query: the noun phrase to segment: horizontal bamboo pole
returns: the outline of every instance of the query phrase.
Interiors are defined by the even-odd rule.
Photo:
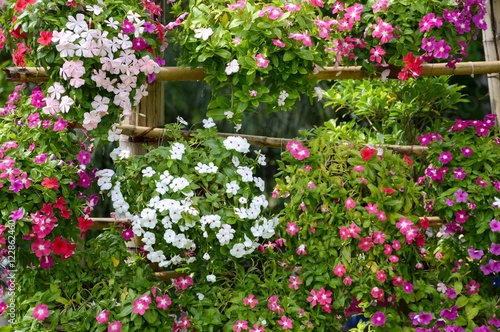
[[[161,128],[156,128],[127,125],[120,125],[116,127],[122,130],[121,134],[133,137],[135,139],[139,138],[156,139],[165,139],[167,140],[172,139],[165,134],[166,129]],[[284,148],[291,139],[260,136],[242,134],[226,133],[218,133],[218,135],[222,137],[235,136],[239,136],[246,139],[250,144],[263,147]],[[384,145],[385,148],[401,153],[412,155],[423,155],[427,153],[427,147],[414,145],[410,146],[396,145]],[[196,132],[190,131],[181,131],[181,133],[187,140]]]
[[[455,68],[447,68],[445,63],[433,64],[423,64],[423,71],[421,76],[465,75],[474,75],[496,73],[500,73],[500,61],[480,61],[478,62],[467,62],[457,63]],[[320,80],[355,79],[369,78],[366,72],[359,66],[351,66],[347,67],[326,67],[315,74],[310,77]],[[194,69],[177,67],[162,67],[157,76],[157,81],[200,81],[205,78],[205,74],[201,68]],[[4,69],[7,81],[20,82],[29,82],[40,83],[48,81],[44,68],[26,67],[8,67]],[[392,78],[396,78],[400,69],[393,67],[388,77]],[[376,78],[380,76],[380,72],[371,77]]]

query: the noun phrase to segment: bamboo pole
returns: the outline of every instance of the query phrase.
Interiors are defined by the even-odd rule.
[[[169,140],[171,139],[163,128],[144,127],[140,126],[126,125],[119,125],[118,128],[122,130],[122,134],[134,137],[141,137],[158,140],[162,139]],[[284,148],[291,139],[242,134],[226,133],[217,133],[221,137],[238,136],[246,139],[250,144],[263,147]],[[415,145],[410,146],[396,145],[385,145],[381,147],[401,153],[412,155],[425,155],[428,149],[427,147]],[[181,131],[182,136],[188,140],[196,133],[193,131]]]
[[[496,61],[500,60],[500,33],[499,29],[500,19],[500,0],[490,0],[487,6],[486,21],[488,25],[488,29],[483,32],[483,42],[485,58],[488,61]],[[497,115],[497,124],[500,119],[500,74],[498,73],[489,73],[488,78],[488,86],[492,113]]]
[[[433,64],[423,64],[423,71],[421,76],[467,75],[492,74],[496,74],[500,73],[500,61],[496,60],[494,61],[464,62],[456,64],[456,68],[447,68],[445,63]],[[321,70],[316,74],[311,75],[311,78],[322,80],[354,79],[371,78],[376,78],[380,77],[380,72],[370,77],[364,72],[360,66],[351,66],[349,67],[327,67]],[[8,67],[4,69],[7,81],[18,82],[27,82],[42,83],[48,81],[44,68],[26,67]],[[175,67],[162,67],[160,71],[157,75],[157,81],[200,81],[205,78],[205,74],[201,68],[194,69]],[[395,78],[400,69],[393,68],[388,78]]]

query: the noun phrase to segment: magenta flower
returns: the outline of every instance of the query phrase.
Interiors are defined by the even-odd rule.
[[[454,178],[456,179],[463,180],[466,176],[466,174],[461,167],[459,167],[454,170]]]
[[[462,202],[467,202],[468,193],[463,191],[460,187],[454,194],[455,198],[456,196],[456,201],[457,203]]]
[[[450,162],[452,160],[452,156],[450,152],[446,151],[447,152],[442,152],[438,158],[442,163],[442,164],[446,164]]]
[[[490,247],[490,251],[492,254],[497,256],[500,255],[500,244],[492,243],[491,243]]]
[[[131,22],[126,19],[125,18],[122,24],[122,32],[126,34],[133,33],[135,32],[135,28],[132,22]]]
[[[44,153],[39,155],[34,158],[34,163],[39,164],[41,164],[45,162],[48,156],[46,156],[48,155]]]
[[[435,13],[430,13],[426,15],[425,15],[419,23],[420,31],[421,32],[425,32],[435,27],[437,28],[441,27],[443,23],[441,17],[436,17]]]
[[[365,208],[369,214],[376,214],[378,212],[378,208],[376,204],[368,203],[366,207]]]
[[[473,153],[473,150],[469,147],[465,147],[461,149],[462,155],[466,157],[470,157]]]
[[[381,43],[386,43],[393,39],[393,35],[392,33],[394,30],[391,24],[392,23],[385,22],[380,18],[378,18],[378,23],[372,25],[372,37],[380,39]]]
[[[39,321],[42,321],[49,316],[49,313],[48,306],[44,304],[37,304],[34,310],[33,311],[32,316]]]
[[[302,244],[296,249],[296,253],[299,255],[306,255],[307,253],[305,249],[306,248],[306,244]]]
[[[407,293],[412,293],[413,291],[413,286],[410,282],[404,281],[403,286],[404,291]]]
[[[466,289],[468,293],[468,294],[472,295],[473,294],[477,294],[479,290],[480,286],[481,285],[474,280],[473,280],[468,284],[466,285]]]
[[[254,328],[249,331],[252,332],[264,332],[265,330],[265,328],[263,327],[259,327],[259,325],[258,324],[254,324],[253,327]]]
[[[149,46],[147,42],[141,37],[138,37],[134,39],[133,38],[132,45],[133,50],[137,51],[146,49]]]
[[[374,312],[376,313],[372,316],[371,321],[372,322],[374,326],[379,326],[385,324],[386,320],[384,313],[377,311],[379,312]]]
[[[91,154],[88,152],[84,150],[80,150],[78,154],[77,155],[77,160],[83,165],[87,165],[91,160]]]
[[[468,248],[468,252],[471,259],[475,259],[479,260],[483,257],[484,253],[483,250],[475,250],[472,246]]]
[[[449,309],[447,308],[443,309],[440,314],[441,317],[447,319],[451,321],[455,320],[458,316],[458,306],[453,306],[453,307]]]
[[[108,327],[107,331],[110,332],[120,332],[122,328],[122,323],[120,321],[116,321],[109,324]]]
[[[445,293],[446,296],[451,299],[455,299],[457,296],[456,292],[454,288],[451,287],[447,289]]]
[[[63,131],[66,127],[68,123],[68,122],[61,118],[60,118],[54,123],[53,130],[56,131]]]
[[[134,236],[133,232],[131,228],[127,228],[129,229],[125,229],[122,233],[122,237],[127,241],[128,241],[134,237]]]
[[[20,208],[16,210],[13,210],[11,214],[9,216],[10,219],[14,222],[23,218],[24,217],[24,213],[23,208]]]
[[[490,227],[493,232],[500,232],[500,222],[494,219],[489,223]]]
[[[100,324],[108,322],[109,318],[110,312],[109,310],[104,310],[100,312],[96,317],[97,322]]]
[[[359,172],[357,173],[364,171],[365,169],[366,168],[362,165],[358,165],[354,166],[353,170],[356,172]]]

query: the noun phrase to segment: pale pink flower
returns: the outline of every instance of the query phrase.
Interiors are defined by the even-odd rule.
[[[258,67],[267,68],[269,64],[269,60],[265,59],[264,55],[260,54],[257,54],[255,57],[256,62],[257,60],[257,65]]]

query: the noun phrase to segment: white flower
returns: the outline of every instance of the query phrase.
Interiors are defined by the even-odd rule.
[[[494,197],[495,202],[493,203],[492,204],[493,207],[498,208],[500,207],[500,199],[496,197]]]
[[[205,41],[213,34],[213,30],[210,28],[196,28],[198,29],[194,29],[195,34],[194,37],[198,39],[200,39],[200,38]]]
[[[87,5],[86,7],[87,11],[92,12],[96,15],[100,15],[103,11],[103,10],[100,6],[96,5],[92,5],[94,6]]]
[[[238,152],[244,153],[248,153],[250,145],[246,139],[238,136],[228,136],[223,142],[223,144],[227,150],[235,150]]]
[[[266,164],[266,159],[265,155],[261,154],[259,150],[258,154],[259,153],[257,161],[258,164],[262,166],[266,166],[267,162]]]
[[[240,123],[236,124],[234,127],[236,132],[239,132],[240,128],[241,130],[242,124]]]
[[[208,168],[207,173],[217,173],[218,169],[218,167],[213,164],[215,163],[211,162],[208,164]]]
[[[181,178],[174,178],[170,184],[169,186],[173,191],[174,192],[182,191],[184,189],[189,185],[189,181],[183,177],[179,177]]]
[[[83,14],[80,13],[76,15],[76,20],[75,17],[71,16],[68,17],[68,22],[66,23],[66,27],[67,29],[75,32],[75,34],[79,34],[84,31],[88,31],[88,25]]]
[[[216,125],[214,121],[210,116],[209,118],[205,119],[202,120],[203,124],[203,127],[208,129],[209,128],[214,127]]]
[[[317,96],[318,100],[318,101],[322,100],[323,94],[323,90],[319,87],[315,87],[314,90]]]
[[[95,111],[100,113],[104,113],[103,115],[107,114],[109,112],[107,112],[109,105],[110,99],[106,97],[102,97],[101,95],[97,95],[94,97],[94,101],[91,104],[91,105]]]
[[[208,165],[202,164],[201,162],[197,162],[199,163],[194,167],[197,172],[201,174],[208,173]]]
[[[206,278],[208,282],[215,282],[216,280],[216,276],[212,274],[208,275],[207,274]]]
[[[166,193],[168,190],[168,185],[160,181],[161,182],[156,182],[156,192],[157,192],[162,195]]]
[[[171,220],[173,223],[177,223],[181,218],[182,216],[182,212],[179,206],[174,208],[170,208],[169,211],[169,216]]]
[[[224,114],[225,115],[227,119],[231,119],[234,115],[235,114],[231,111],[225,111]]]
[[[100,190],[105,191],[111,189],[112,185],[111,178],[112,177],[100,176],[97,183],[100,188]]]
[[[235,180],[231,182],[226,184],[226,193],[234,195],[236,195],[240,187]]]
[[[252,182],[253,180],[253,175],[252,171],[249,167],[245,166],[239,166],[236,172],[240,175],[241,175],[243,183],[244,182]]]
[[[63,96],[61,99],[59,106],[61,112],[64,113],[68,113],[71,107],[74,103],[74,101],[71,97],[67,96]]]
[[[172,177],[168,171],[169,170],[165,170],[160,176],[160,181],[165,184],[168,185],[174,179],[173,175]]]
[[[62,93],[63,95],[65,93],[65,89],[63,85],[62,86],[59,82],[55,82],[52,86],[49,87],[47,91],[49,96],[54,99],[58,99],[57,100],[61,99]]]
[[[163,252],[164,251],[159,250],[157,251],[155,251],[148,253],[147,257],[151,262],[156,263],[154,262],[158,263],[164,261],[165,261],[166,258]]]
[[[95,173],[97,177],[111,177],[116,173],[113,170],[109,169],[101,169]]]
[[[210,255],[207,253],[206,252],[203,256],[204,261],[205,260],[209,260],[210,259]]]
[[[233,155],[232,158],[232,162],[235,167],[238,167],[240,164],[240,162],[237,156]]]
[[[144,233],[142,237],[142,242],[143,240],[144,244],[151,245],[155,244],[156,241],[155,234],[151,232],[148,231]]]
[[[153,208],[157,209],[157,206],[160,200],[160,197],[159,196],[155,196],[151,198],[148,203],[147,206]]]
[[[164,238],[167,243],[170,244],[174,241],[176,237],[176,233],[171,229],[167,229],[164,234]]]
[[[111,142],[117,141],[120,139],[120,135],[122,131],[122,130],[117,128],[116,125],[113,125],[111,129],[108,132],[108,140]]]
[[[205,297],[202,293],[198,293],[196,294],[199,300],[202,301]]]
[[[240,204],[245,204],[247,203],[247,199],[244,197],[240,197],[238,200]]]
[[[437,285],[437,289],[439,292],[446,293],[447,289],[448,289],[446,285],[443,283],[439,282]]]
[[[229,243],[231,239],[233,239],[235,231],[230,225],[226,224],[224,224],[219,230],[216,236],[219,241],[220,245],[225,245]]]
[[[245,208],[234,208],[234,211],[237,216],[242,219],[246,219],[247,217],[247,213]]]
[[[237,258],[241,258],[242,257],[246,254],[246,252],[244,244],[240,243],[235,243],[230,251],[230,253],[231,255]]]
[[[180,233],[176,235],[173,242],[172,241],[172,245],[180,249],[182,249],[186,248],[186,245],[188,242],[184,234],[182,233]]]
[[[172,159],[181,160],[186,148],[184,144],[176,142],[177,143],[172,144],[172,146],[170,150],[171,156]]]
[[[258,177],[254,177],[253,179],[255,184],[260,190],[261,191],[263,192],[265,189],[265,182],[261,179],[263,178]]]
[[[111,28],[115,30],[119,29],[118,28],[119,23],[120,22],[116,21],[112,16],[104,21],[106,23],[107,27]]]
[[[250,219],[256,219],[259,215],[261,211],[260,212],[260,207],[253,204],[251,204],[250,208],[246,209],[247,218]]]
[[[153,175],[157,172],[153,170],[152,167],[149,166],[147,167],[141,171],[143,175],[143,176],[148,178],[153,176]]]
[[[178,115],[177,120],[180,124],[187,125],[189,124],[181,117],[179,116]]]
[[[128,159],[130,156],[130,150],[127,148],[123,148],[117,147],[119,148],[115,148],[110,154],[110,158],[114,161],[115,161],[118,159]]]
[[[239,66],[238,61],[235,59],[234,59],[228,63],[226,67],[225,72],[228,75],[230,75],[238,72],[240,67]],[[233,115],[231,111],[231,117],[230,117],[226,115],[227,118],[231,118]]]

